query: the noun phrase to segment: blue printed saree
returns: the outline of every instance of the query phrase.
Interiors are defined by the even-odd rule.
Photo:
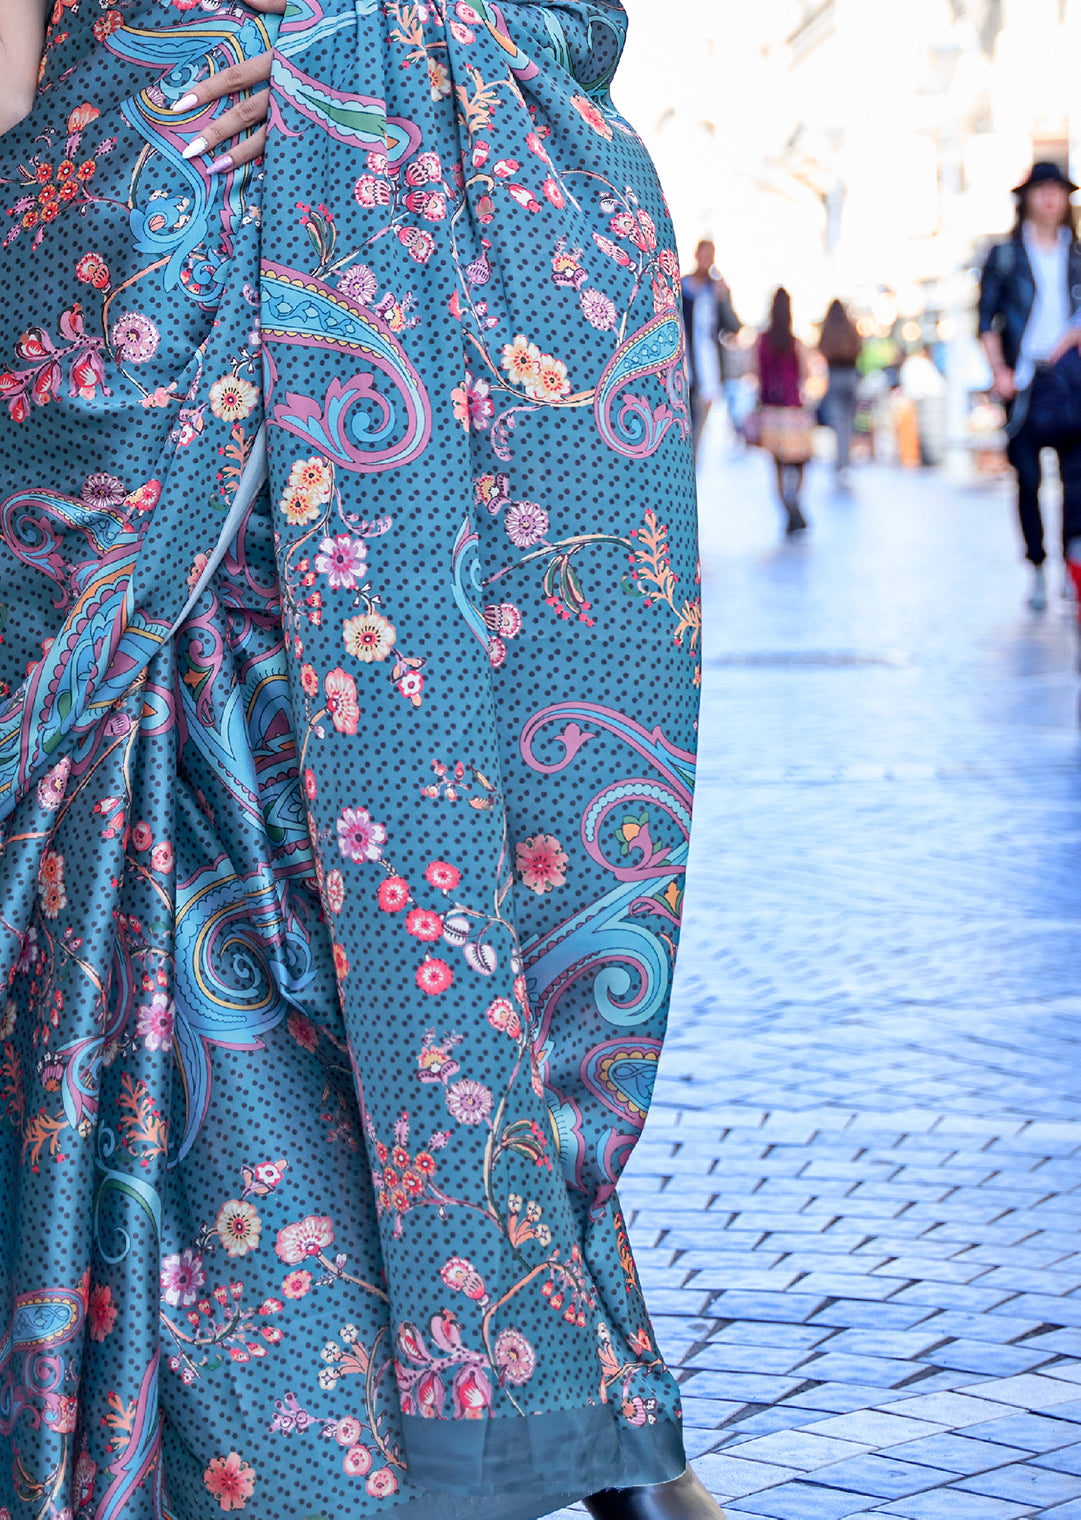
[[[665,206],[646,153],[607,95],[626,21],[612,0],[494,6],[486,0],[292,0],[280,25],[227,0],[56,0],[34,114],[0,141],[0,820],[0,1142],[4,1195],[0,1264],[0,1520],[199,1520],[235,1510],[266,1520],[402,1514],[416,1520],[530,1520],[598,1487],[663,1482],[683,1470],[678,1391],[653,1338],[615,1188],[646,1116],[663,1038],[680,916],[694,764],[699,612],[677,261]],[[218,175],[180,155],[212,110],[170,111],[199,77],[275,46],[270,140],[263,164]]]

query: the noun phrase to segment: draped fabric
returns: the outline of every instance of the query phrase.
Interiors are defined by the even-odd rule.
[[[56,0],[34,114],[0,141],[0,620],[0,1093],[4,1212],[0,1251],[0,1520],[197,1520],[242,1509],[261,1520],[404,1514],[422,1520],[529,1520],[604,1485],[662,1482],[683,1470],[678,1391],[657,1350],[615,1189],[646,1116],[664,1033],[680,916],[693,780],[698,642],[693,480],[673,232],[647,155],[607,94],[626,25],[619,5],[292,0],[280,25],[225,0]],[[181,153],[219,106],[174,112],[193,81],[275,45],[270,141],[263,164],[218,175]]]

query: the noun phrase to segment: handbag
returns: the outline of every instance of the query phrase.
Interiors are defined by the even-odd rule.
[[[767,406],[760,408],[761,426],[761,444],[779,463],[787,465],[805,464],[812,458],[815,421],[813,412],[801,407]]]
[[[1063,447],[1081,440],[1081,351],[1072,347],[1056,364],[1039,367],[1028,396],[1027,416],[1023,421],[1040,447]]]

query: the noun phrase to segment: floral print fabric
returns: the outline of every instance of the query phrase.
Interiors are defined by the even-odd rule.
[[[618,4],[292,0],[281,24],[223,0],[57,0],[34,114],[0,142],[5,305],[0,317],[0,768],[1,1126],[6,1205],[0,1301],[0,1520],[196,1520],[241,1510],[264,1519],[376,1514],[530,1520],[601,1486],[665,1481],[683,1468],[678,1391],[655,1345],[615,1188],[646,1116],[665,1026],[680,916],[693,780],[699,617],[678,269],[668,217],[648,159],[607,95],[625,31]],[[211,112],[171,110],[195,80],[274,45],[271,136],[263,166],[215,175],[181,154]]]

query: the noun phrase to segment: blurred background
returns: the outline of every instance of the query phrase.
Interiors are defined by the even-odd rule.
[[[717,240],[717,269],[731,288],[736,310],[749,326],[762,323],[773,288],[783,282],[792,293],[797,334],[811,343],[832,297],[844,297],[870,343],[864,362],[872,367],[891,359],[890,342],[911,351],[926,343],[950,387],[935,418],[928,417],[924,453],[939,461],[953,446],[952,468],[994,465],[990,452],[974,460],[961,446],[997,420],[976,408],[991,382],[973,322],[980,264],[990,241],[1009,231],[1015,210],[1010,190],[1037,160],[1050,159],[1067,168],[1081,152],[1077,62],[1081,55],[1081,4],[1073,0],[722,0],[625,0],[632,26],[616,99],[644,137],[656,161],[672,208],[685,265],[701,236]]]
[[[702,712],[696,813],[670,1031],[649,1122],[620,1191],[657,1331],[682,1385],[689,1450],[731,1519],[1081,1520],[1081,909],[1081,786],[1076,585],[1081,586],[1081,433],[1048,451],[1030,413],[1011,443],[976,319],[982,269],[1014,228],[1016,187],[1043,161],[1044,186],[1024,199],[1046,222],[993,256],[1032,280],[1018,302],[1035,359],[1047,357],[1081,297],[1081,252],[1060,229],[1081,161],[1081,0],[625,0],[632,27],[614,98],[654,155],[677,225],[697,427],[703,597]],[[767,331],[776,286],[790,290],[797,350],[783,320]],[[819,326],[836,298],[852,318],[831,347]],[[1033,503],[1042,465],[1043,542]]]

